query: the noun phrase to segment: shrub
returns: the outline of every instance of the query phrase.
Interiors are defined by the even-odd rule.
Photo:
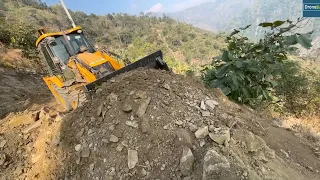
[[[236,28],[227,38],[228,46],[220,57],[214,60],[213,64],[213,68],[208,68],[204,69],[203,79],[209,87],[216,88],[220,88],[227,96],[236,101],[254,106],[266,100],[274,100],[276,95],[275,93],[275,89],[277,85],[276,71],[270,71],[278,66],[283,64],[287,58],[288,53],[297,49],[292,45],[300,44],[307,49],[311,47],[311,33],[301,34],[292,32],[294,31],[304,19],[299,19],[296,23],[289,21],[278,21],[261,23],[259,26],[263,28],[270,28],[271,30],[267,32],[264,38],[256,42],[251,42],[248,38],[243,36],[243,32],[250,27],[250,25],[238,30]]]

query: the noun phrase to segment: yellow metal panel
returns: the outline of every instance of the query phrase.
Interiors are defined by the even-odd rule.
[[[37,39],[36,44],[36,48],[42,40],[47,37],[60,36],[64,35],[63,34],[62,32],[56,32],[54,33],[47,33],[42,35]],[[64,31],[66,35],[67,34],[80,30],[81,30],[81,27],[77,27]]]
[[[54,84],[55,85],[62,88],[63,84],[59,79],[59,78],[55,76],[51,77],[47,76],[43,78],[44,81],[55,98],[63,105],[65,105],[65,103],[63,99],[53,87],[52,85]]]
[[[84,67],[79,64],[77,64],[77,67],[85,80],[89,83],[93,82],[97,79],[94,74],[93,74],[88,70]]]
[[[99,51],[96,51],[98,52],[93,53],[98,55],[101,56],[106,59],[106,62],[109,62],[112,67],[116,70],[118,70],[124,67],[125,66],[116,60],[112,58],[106,54]]]
[[[78,58],[83,61],[88,65],[91,67],[94,67],[105,63],[108,61],[100,54],[93,53],[83,52],[85,53],[81,53],[77,55]]]

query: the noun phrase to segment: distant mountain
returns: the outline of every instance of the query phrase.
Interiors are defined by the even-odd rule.
[[[235,28],[243,27],[250,24],[254,25],[248,30],[247,35],[254,37],[260,37],[264,32],[257,25],[262,22],[281,20],[285,20],[289,19],[293,21],[302,16],[302,1],[300,0],[260,0],[214,0],[214,1],[205,3],[176,13],[169,13],[168,16],[180,21],[188,23],[200,28],[216,32],[231,32]],[[316,30],[319,35],[320,23],[320,18],[312,18],[306,27],[302,31]]]

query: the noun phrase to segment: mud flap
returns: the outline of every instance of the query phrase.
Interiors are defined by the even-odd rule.
[[[103,83],[108,81],[110,79],[120,74],[134,70],[138,68],[140,68],[157,69],[170,71],[170,70],[168,66],[164,61],[163,59],[163,55],[161,51],[158,51],[137,61],[123,68],[118,70],[99,79],[94,82],[91,83],[84,86],[84,92],[89,92],[93,90],[95,90],[95,88],[99,86]]]

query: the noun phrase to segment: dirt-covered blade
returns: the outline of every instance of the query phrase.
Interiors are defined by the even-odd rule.
[[[141,68],[158,69],[170,71],[167,64],[165,63],[163,59],[163,55],[161,51],[158,51],[137,61],[125,67],[107,75],[97,80],[96,81],[86,85],[84,88],[86,92],[93,90],[98,86],[100,86],[102,83],[107,81],[113,77],[114,77],[120,74],[134,70],[138,68]]]

